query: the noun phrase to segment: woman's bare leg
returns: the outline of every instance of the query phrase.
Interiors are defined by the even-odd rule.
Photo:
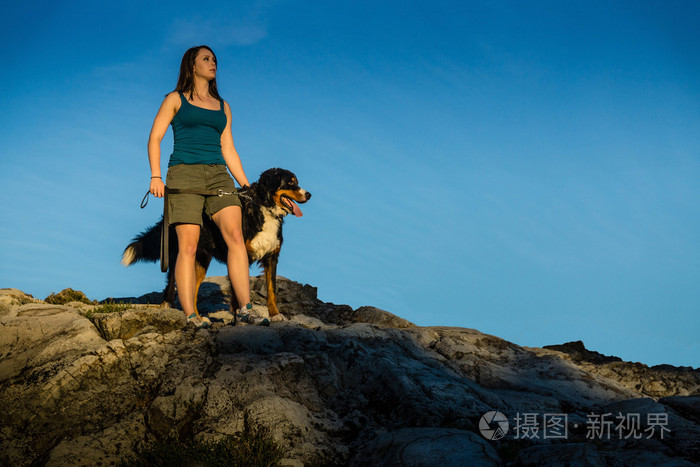
[[[228,247],[227,265],[230,281],[239,306],[243,306],[250,302],[249,263],[241,226],[242,218],[241,208],[237,206],[229,206],[217,212],[212,218],[219,228]]]
[[[178,240],[178,254],[175,269],[175,279],[177,286],[179,300],[185,315],[189,317],[192,313],[196,313],[195,306],[195,260],[200,231],[200,226],[196,224],[180,224],[175,226]]]

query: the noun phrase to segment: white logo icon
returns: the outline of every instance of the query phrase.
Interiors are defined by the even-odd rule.
[[[495,411],[490,411],[482,416],[479,423],[479,429],[481,433],[486,439],[494,441],[503,438],[509,430],[509,424],[507,418],[502,413]]]

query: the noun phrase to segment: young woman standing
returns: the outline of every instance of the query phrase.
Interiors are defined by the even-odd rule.
[[[164,197],[165,187],[161,174],[161,142],[169,125],[173,128],[174,148],[169,160],[167,176],[168,188],[205,192],[219,189],[232,194],[223,196],[206,196],[195,194],[169,194],[167,207],[171,226],[175,225],[179,248],[175,268],[175,277],[179,299],[186,316],[199,327],[209,326],[209,320],[195,312],[195,258],[202,220],[202,211],[206,212],[219,228],[228,247],[227,268],[232,287],[239,304],[247,304],[239,311],[250,310],[249,265],[241,227],[242,217],[241,205],[234,182],[228,172],[227,168],[242,188],[249,185],[232,137],[230,105],[219,96],[216,83],[217,59],[212,50],[204,45],[191,48],[183,55],[176,89],[166,96],[154,120],[148,143],[148,153],[151,171],[150,192],[157,197]]]

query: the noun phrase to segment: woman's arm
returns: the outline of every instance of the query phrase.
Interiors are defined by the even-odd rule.
[[[165,185],[161,177],[161,150],[160,145],[169,125],[177,112],[181,103],[178,93],[172,92],[166,96],[155,118],[148,140],[148,154],[151,171],[150,192],[157,197],[163,197]]]
[[[221,136],[221,141],[222,153],[227,166],[234,177],[241,187],[250,185],[243,169],[241,161],[234,145],[231,128],[232,115],[229,104],[224,101],[224,108],[227,119],[227,124]]]

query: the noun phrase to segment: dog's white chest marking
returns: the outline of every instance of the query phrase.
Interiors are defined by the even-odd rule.
[[[263,208],[264,222],[261,230],[250,242],[251,249],[250,253],[254,262],[260,259],[265,255],[281,247],[278,235],[280,228],[281,219],[273,215],[270,209]]]

